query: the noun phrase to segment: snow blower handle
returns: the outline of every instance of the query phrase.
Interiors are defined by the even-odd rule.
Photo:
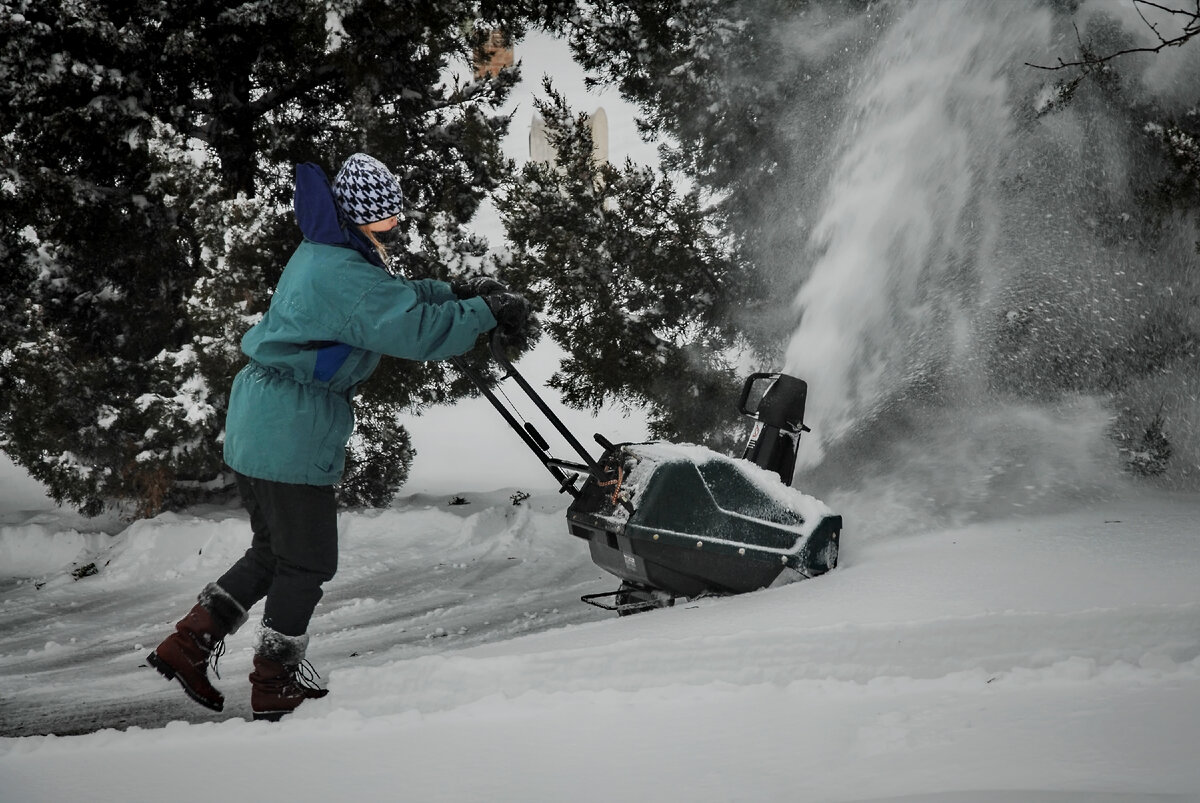
[[[490,352],[495,360],[505,371],[508,378],[512,378],[524,392],[535,404],[548,421],[554,426],[584,462],[583,467],[571,464],[572,468],[581,468],[593,474],[600,474],[598,463],[583,446],[528,382],[517,370],[508,359],[504,350],[504,340],[497,329],[490,338],[489,343]],[[531,425],[525,424],[531,429]]]
[[[512,378],[537,406],[546,419],[550,421],[582,459],[582,463],[559,459],[550,454],[548,442],[530,422],[519,422],[509,407],[502,403],[485,379],[460,357],[452,357],[451,361],[459,371],[469,378],[560,484],[560,492],[568,492],[577,497],[580,492],[575,483],[579,473],[567,474],[563,469],[599,476],[603,473],[598,464],[507,358],[504,352],[504,342],[497,330],[493,330],[489,343],[490,353],[506,374],[501,380]]]

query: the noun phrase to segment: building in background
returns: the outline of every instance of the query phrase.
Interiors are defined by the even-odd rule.
[[[503,30],[492,30],[482,48],[482,52],[475,57],[474,68],[476,80],[497,75],[501,69],[512,67],[514,63],[515,53],[511,40]]]
[[[557,161],[557,153],[548,139],[544,122],[539,114],[535,113],[532,119],[529,136],[529,157],[530,161],[552,164]],[[600,107],[587,118],[591,132],[593,145],[593,161],[598,164],[608,161],[609,151],[608,120],[604,108]]]

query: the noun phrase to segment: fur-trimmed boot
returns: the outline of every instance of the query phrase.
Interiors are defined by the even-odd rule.
[[[175,631],[162,642],[147,658],[147,662],[169,680],[177,679],[186,693],[199,704],[216,711],[223,710],[224,697],[209,681],[207,672],[210,666],[218,678],[217,661],[224,651],[224,638],[238,629],[247,619],[246,610],[216,583],[210,583],[200,592],[197,603],[186,616],[177,623]]]
[[[258,640],[253,661],[254,671],[248,676],[252,685],[251,706],[254,720],[277,721],[298,707],[304,700],[321,698],[328,694],[328,690],[315,685],[314,678],[319,676],[305,658],[309,636],[287,636],[264,625],[258,632]]]

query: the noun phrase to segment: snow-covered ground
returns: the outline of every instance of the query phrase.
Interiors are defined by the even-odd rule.
[[[622,619],[584,606],[577,596],[614,587],[590,562],[585,543],[565,533],[562,497],[542,493],[514,506],[505,491],[462,495],[470,504],[449,506],[447,497],[409,496],[389,511],[342,516],[342,567],[314,617],[310,656],[333,692],[278,724],[247,722],[251,628],[232,636],[220,665],[228,712],[213,716],[142,664],[146,653],[249,540],[248,522],[236,507],[167,515],[132,525],[115,537],[79,531],[60,513],[6,514],[0,546],[0,721],[5,734],[100,732],[0,739],[0,797],[6,801],[272,799],[535,800],[1071,801],[1200,800],[1200,498],[1131,490],[1125,495],[1060,514],[998,520],[910,535],[857,531],[849,510],[841,566],[826,576],[734,598],[706,600]],[[99,572],[76,580],[71,572],[88,563]]]
[[[586,606],[577,598],[617,586],[591,563],[585,543],[566,534],[564,507],[541,467],[482,401],[427,414],[411,426],[419,454],[407,495],[389,510],[343,514],[341,565],[313,619],[310,657],[332,692],[279,723],[247,722],[252,626],[230,637],[220,666],[227,713],[208,713],[143,665],[146,654],[249,542],[249,523],[236,505],[169,514],[127,526],[117,519],[85,520],[53,507],[35,485],[0,459],[0,801],[383,800],[444,801],[904,801],[911,803],[1104,803],[1200,799],[1200,497],[1072,480],[1071,464],[1089,459],[1069,442],[1086,432],[1052,418],[1044,428],[1007,414],[991,430],[978,410],[939,436],[887,452],[908,461],[876,481],[853,475],[828,501],[846,520],[840,566],[828,575],[735,598],[702,600],[622,619]],[[545,71],[572,82],[562,44],[537,39],[517,53],[527,60],[527,89]],[[622,160],[633,120],[612,101],[580,100],[580,87],[560,84],[580,108],[607,107],[613,160]],[[606,413],[600,421],[563,411],[581,439],[597,429],[615,440],[638,439],[641,423]],[[1053,459],[1015,459],[1006,450],[1014,428]],[[528,90],[513,97],[522,106],[506,149],[514,156],[527,129]],[[554,359],[541,347],[521,367],[540,386]],[[934,517],[956,490],[969,503]],[[514,506],[517,490],[534,495]]]

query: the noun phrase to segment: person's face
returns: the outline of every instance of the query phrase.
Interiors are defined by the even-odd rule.
[[[392,216],[383,220],[365,224],[364,228],[369,231],[378,233],[390,231],[398,225],[398,221],[397,216]]]

